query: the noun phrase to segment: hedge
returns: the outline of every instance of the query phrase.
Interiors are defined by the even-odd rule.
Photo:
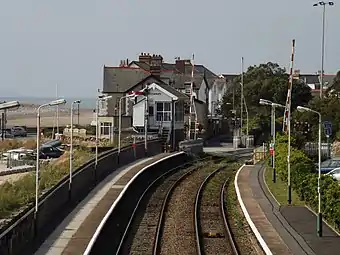
[[[303,201],[315,211],[317,211],[318,203],[318,195],[317,191],[318,175],[316,171],[316,167],[312,160],[302,151],[294,148],[294,143],[295,139],[292,139],[291,146],[291,154],[290,158],[291,166],[291,181],[292,187],[296,192],[299,197],[299,199]],[[336,230],[340,230],[340,184],[334,179],[332,177],[323,175],[321,179],[321,193],[322,199],[321,206],[321,210],[325,219],[334,226]],[[277,173],[281,180],[287,182],[287,151],[288,147],[287,142],[287,137],[282,135],[278,135],[276,146],[276,161],[275,161]]]

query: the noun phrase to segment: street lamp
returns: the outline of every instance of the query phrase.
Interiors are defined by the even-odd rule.
[[[323,8],[322,21],[322,43],[321,62],[321,66],[320,85],[320,98],[322,98],[323,94],[323,89],[324,81],[323,83],[324,69],[324,60],[325,42],[324,44],[325,38],[325,21],[326,7],[327,5],[332,6],[334,5],[334,2],[331,1],[327,2],[320,1],[312,5],[315,7],[321,6]]]
[[[112,96],[109,96],[99,95],[97,99],[96,114],[96,133],[95,144],[96,142],[95,149],[95,169],[97,169],[98,159],[98,128],[99,130],[98,123],[99,107],[99,102],[105,101],[106,100],[112,98]]]
[[[39,168],[40,148],[40,109],[44,107],[51,106],[56,106],[61,105],[66,103],[66,100],[64,99],[58,99],[48,103],[40,105],[37,109],[37,131],[36,154],[36,184],[35,205],[35,213],[39,212],[38,211],[38,205],[39,187]]]
[[[79,107],[79,105],[81,102],[81,100],[75,100],[77,101],[73,101],[71,105],[71,122],[70,141],[70,153],[69,158],[70,162],[69,177],[69,189],[71,192],[72,178],[72,174],[73,168],[72,170],[73,153],[73,116],[74,104],[77,104]]]
[[[276,181],[276,177],[275,160],[275,147],[276,133],[275,118],[276,120],[275,114],[275,110],[277,107],[281,108],[285,108],[285,106],[273,102],[268,100],[262,99],[260,99],[259,103],[262,105],[267,105],[271,106],[271,126],[273,141],[273,154],[272,158],[273,162],[273,173],[272,180],[274,184]]]
[[[301,112],[306,112],[306,111],[314,113],[318,115],[319,117],[318,137],[318,189],[317,187],[318,193],[318,210],[317,229],[317,233],[320,238],[322,235],[322,222],[321,203],[321,189],[320,185],[321,177],[321,138],[322,120],[321,113],[306,107],[299,106],[298,105],[297,110]]]
[[[20,103],[17,101],[11,101],[9,102],[5,102],[0,104],[0,110],[5,110],[18,107],[20,106]]]

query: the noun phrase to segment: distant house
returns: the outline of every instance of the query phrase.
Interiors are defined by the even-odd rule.
[[[320,75],[321,71],[317,72],[319,73],[311,74],[302,74],[301,75],[300,70],[294,70],[293,77],[294,75],[294,79],[297,79],[303,82],[311,88],[313,96],[314,95],[319,95],[320,89]],[[324,92],[332,83],[335,76],[336,75],[324,74],[323,79],[324,84],[323,88]]]
[[[125,128],[133,126],[133,102],[129,99],[120,99],[130,92],[140,90],[151,84],[156,84],[171,91],[175,90],[188,99],[184,100],[185,108],[185,122],[188,118],[188,107],[191,82],[193,82],[193,88],[198,121],[203,125],[207,125],[206,118],[208,111],[208,97],[210,86],[213,85],[218,76],[202,65],[194,65],[194,79],[191,78],[192,66],[191,61],[178,59],[173,63],[165,63],[160,55],[141,53],[137,61],[131,61],[125,60],[121,61],[119,66],[114,67],[103,66],[104,78],[102,93],[113,96],[106,104],[100,106],[101,110],[99,120],[100,125],[104,127],[111,126],[118,127],[118,116],[119,104],[121,100],[122,123],[122,127]],[[111,128],[103,128],[103,130],[108,130]]]
[[[184,140],[184,105],[188,98],[186,95],[167,85],[153,83],[148,86],[148,91],[147,96],[142,95],[135,97],[135,103],[133,106],[133,126],[138,130],[144,130],[145,120],[146,113],[144,109],[148,109],[147,116],[148,114],[148,130],[157,132],[161,131],[167,134],[175,134],[175,141]]]

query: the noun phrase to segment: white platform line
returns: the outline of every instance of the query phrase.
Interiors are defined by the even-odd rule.
[[[184,152],[177,152],[179,153],[172,154],[163,158],[160,159],[146,166],[137,173],[126,185],[123,190],[119,195],[110,208],[100,223],[95,233],[91,239],[83,255],[89,255],[94,244],[100,233],[106,222],[112,213],[113,210],[122,197],[129,187],[139,175],[152,166],[153,166],[165,160],[179,155],[184,154]]]
[[[250,216],[243,202],[238,185],[238,178],[240,171],[246,166],[245,164],[240,167],[241,168],[237,171],[234,182],[235,189],[237,196],[238,200],[244,215],[248,223],[257,239],[261,246],[266,255],[272,255],[272,253],[266,243],[257,229]]]
[[[61,254],[68,244],[72,237],[77,231],[81,225],[87,217],[111,188],[119,188],[123,189],[125,185],[114,185],[119,179],[134,167],[144,163],[153,159],[153,157],[139,160],[122,167],[114,171],[95,187],[85,199],[81,202],[77,206],[62,222],[57,228],[48,238],[41,246],[35,255],[56,255]]]

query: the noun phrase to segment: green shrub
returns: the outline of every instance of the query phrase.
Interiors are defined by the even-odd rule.
[[[19,212],[21,208],[28,206],[34,202],[35,198],[35,172],[32,172],[13,182],[6,182],[0,185],[0,219],[4,219],[15,213]],[[57,161],[49,164],[41,164],[40,181],[39,186],[40,194],[45,192],[56,184],[65,176],[69,174],[69,153],[65,152]],[[91,154],[85,151],[75,151],[74,155],[73,168],[74,170],[90,159]]]
[[[291,166],[291,183],[293,188],[296,192],[301,200],[306,201],[304,202],[316,211],[318,207],[318,193],[317,189],[318,183],[318,175],[315,170],[317,170],[312,160],[306,156],[304,152],[293,147],[294,143],[292,143],[290,160]],[[338,182],[331,177],[323,175],[320,181],[320,184],[322,200],[321,207],[324,218],[338,230],[340,230],[340,186]],[[276,145],[276,167],[278,175],[283,181],[287,181],[287,156],[288,148],[286,136],[279,136]]]

